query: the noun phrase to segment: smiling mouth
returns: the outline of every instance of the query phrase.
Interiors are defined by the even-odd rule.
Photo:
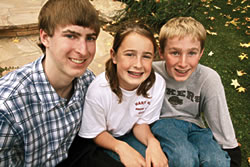
[[[179,73],[184,74],[188,72],[189,70],[190,69],[186,70],[184,70],[174,69]]]
[[[78,60],[80,59],[75,59],[71,58],[70,60],[75,63],[80,64],[84,62],[85,62],[86,59]]]
[[[136,72],[128,71],[129,74],[136,76],[142,76],[144,72]]]

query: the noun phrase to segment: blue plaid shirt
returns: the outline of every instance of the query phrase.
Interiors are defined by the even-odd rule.
[[[27,65],[20,69],[8,74],[0,79],[0,167],[19,166],[54,166],[67,157],[67,153],[72,142],[76,134],[79,130],[82,116],[85,95],[89,85],[94,78],[94,74],[88,70],[84,73],[84,75],[74,80],[74,93],[69,101],[58,96],[54,89],[50,84],[44,72],[42,65],[42,59],[45,57],[41,56],[39,59],[32,63]]]

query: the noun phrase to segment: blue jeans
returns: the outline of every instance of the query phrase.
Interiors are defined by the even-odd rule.
[[[230,167],[230,158],[227,153],[228,152],[223,151],[216,141],[213,138],[211,130],[207,128],[201,128],[194,124],[189,122],[175,119],[167,118],[159,120],[152,125],[151,130],[155,136],[160,142],[163,150],[167,156],[169,161],[169,166],[172,167]]]
[[[123,141],[127,143],[136,150],[144,157],[145,157],[146,146],[141,143],[141,142],[136,139],[132,132],[129,133],[123,136],[116,138],[117,139]],[[113,151],[104,149],[105,152],[107,153],[113,158],[119,161],[120,161],[120,159],[118,155],[119,154],[114,153]]]

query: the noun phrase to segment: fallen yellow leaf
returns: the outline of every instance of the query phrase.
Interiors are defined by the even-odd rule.
[[[213,54],[214,54],[211,50],[208,55],[209,56],[213,56]]]
[[[15,43],[19,43],[21,41],[17,38],[18,37],[14,38],[12,42]]]
[[[237,74],[238,76],[242,76],[246,74],[248,74],[242,70],[238,71],[237,69]]]
[[[238,90],[238,92],[245,92],[246,90],[246,88],[242,87],[240,87],[235,90]]]
[[[250,42],[248,43],[240,43],[240,46],[243,47],[247,48],[250,47]]]
[[[237,18],[232,19],[234,20],[228,21],[227,20],[226,24],[234,24],[232,25],[237,26],[238,23],[241,23],[236,21],[239,19]]]
[[[227,5],[232,5],[232,4],[231,0],[228,0],[227,3]]]
[[[213,35],[217,35],[217,32],[212,32],[208,30],[206,30],[208,34]]]
[[[214,5],[215,10],[216,9],[220,9],[218,10],[222,9],[219,7]]]
[[[247,54],[243,53],[242,52],[240,56],[237,56],[241,59],[239,60],[247,59],[248,59],[248,58]]]
[[[241,3],[242,4],[246,2],[248,0],[242,0]]]
[[[238,79],[232,79],[232,81],[231,85],[233,85],[236,89],[239,85],[240,87],[240,85],[237,80]]]

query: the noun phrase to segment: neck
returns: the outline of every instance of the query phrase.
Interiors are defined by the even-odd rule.
[[[73,93],[73,83],[70,84],[70,85],[59,88],[56,89],[55,87],[55,89],[57,93],[59,96],[68,100],[70,100],[71,97]]]
[[[45,59],[42,64],[46,75],[50,83],[60,97],[65,98],[69,100],[71,97],[73,93],[73,82],[74,78],[71,78],[66,75],[63,74],[56,70],[56,68],[48,68],[51,67],[47,64],[46,63],[46,59]]]

